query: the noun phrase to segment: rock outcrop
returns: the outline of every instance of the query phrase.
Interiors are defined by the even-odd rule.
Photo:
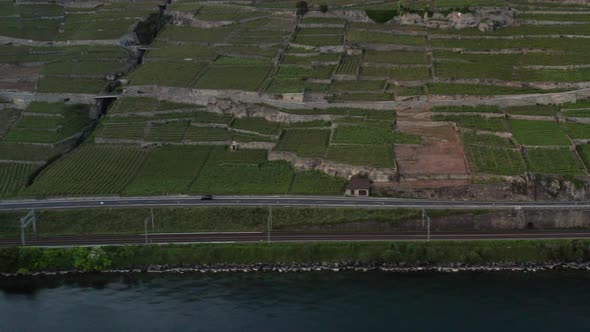
[[[282,160],[289,161],[295,168],[303,170],[318,170],[330,175],[348,178],[352,177],[354,175],[361,175],[366,176],[374,182],[390,182],[394,180],[396,176],[396,168],[372,168],[364,166],[356,166],[337,163],[317,158],[303,158],[299,157],[293,153],[284,151],[269,151],[268,158],[270,160]]]
[[[482,8],[474,12],[464,13],[456,11],[449,13],[446,16],[440,13],[435,13],[431,16],[426,15],[422,16],[414,13],[408,13],[394,18],[391,23],[406,25],[422,25],[437,29],[459,29],[476,28],[482,31],[492,31],[499,27],[505,27],[515,25],[515,11],[507,8]]]

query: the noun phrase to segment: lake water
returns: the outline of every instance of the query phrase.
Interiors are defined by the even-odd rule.
[[[276,273],[224,274],[173,274],[151,275],[142,274],[0,279],[0,331],[282,331],[561,331],[590,331],[590,272],[572,272],[532,273],[419,273],[397,274],[391,273],[327,272],[280,274]]]

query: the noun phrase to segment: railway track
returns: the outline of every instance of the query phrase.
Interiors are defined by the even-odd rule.
[[[333,233],[319,232],[309,233],[287,232],[271,232],[270,236],[265,232],[228,232],[226,233],[170,233],[144,234],[110,235],[60,236],[36,237],[30,237],[26,239],[26,246],[83,246],[106,245],[123,245],[187,243],[235,243],[276,242],[319,242],[342,241],[381,241],[428,240],[428,234],[424,232],[390,232],[382,233],[372,232],[360,233],[339,232]],[[434,232],[430,234],[430,240],[497,240],[520,239],[581,239],[590,238],[590,230],[525,230],[519,231],[467,232]],[[0,246],[13,246],[22,244],[19,238],[2,238],[0,242]]]

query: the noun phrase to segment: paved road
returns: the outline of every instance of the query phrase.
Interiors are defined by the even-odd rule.
[[[345,233],[341,232],[317,233],[272,232],[270,238],[272,242],[314,242],[337,241],[420,240],[427,240],[427,232],[363,233]],[[590,230],[563,230],[535,231],[527,230],[523,231],[464,232],[435,232],[431,234],[431,240],[443,240],[530,239],[557,239],[590,238]],[[241,243],[264,242],[268,241],[268,233],[262,232],[248,232],[230,233],[220,233],[148,234],[148,243],[168,243]],[[142,244],[147,242],[144,234],[133,234],[131,235],[103,235],[81,236],[35,237],[28,237],[25,245],[40,246],[106,245]],[[0,239],[0,246],[11,246],[20,244],[20,239],[16,237]]]
[[[117,197],[73,198],[37,200],[26,200],[0,201],[0,211],[40,209],[56,209],[136,207],[183,206],[275,206],[294,207],[342,207],[365,208],[406,208],[471,209],[504,209],[508,208],[539,209],[590,209],[590,201],[580,202],[520,202],[502,201],[492,202],[464,201],[425,200],[382,198],[350,198],[338,196],[217,196],[212,200],[201,200],[199,196],[162,196],[160,197]]]

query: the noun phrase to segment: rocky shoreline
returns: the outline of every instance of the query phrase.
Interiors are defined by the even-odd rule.
[[[482,265],[472,265],[461,263],[457,263],[442,265],[414,265],[379,263],[320,263],[306,264],[302,263],[280,264],[268,264],[264,263],[248,264],[205,264],[201,265],[197,264],[180,266],[152,265],[144,268],[112,269],[91,272],[78,270],[22,272],[16,273],[0,273],[0,277],[45,276],[66,275],[92,273],[126,274],[131,273],[248,273],[264,272],[285,273],[318,272],[389,272],[398,273],[421,272],[439,272],[446,273],[469,272],[534,272],[568,270],[590,270],[590,262],[558,262],[536,263],[530,262],[523,263],[502,262]]]

